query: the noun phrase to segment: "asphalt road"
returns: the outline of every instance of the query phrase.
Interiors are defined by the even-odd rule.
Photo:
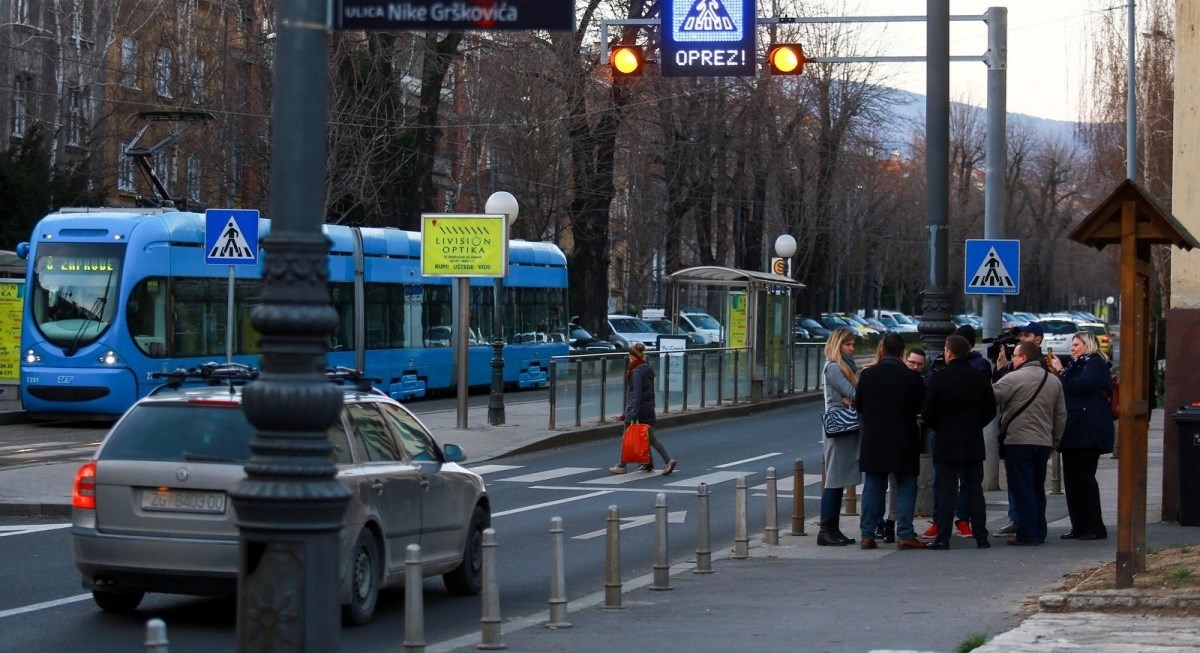
[[[549,584],[549,525],[551,517],[562,516],[566,533],[566,573],[569,599],[603,590],[605,538],[601,535],[608,506],[617,505],[623,518],[652,515],[656,493],[667,493],[669,510],[684,522],[671,525],[670,547],[672,561],[687,558],[695,551],[695,488],[701,480],[709,485],[713,550],[732,544],[735,478],[744,475],[750,488],[764,483],[766,467],[774,466],[781,477],[790,475],[794,459],[804,458],[806,469],[818,471],[821,452],[817,404],[808,404],[752,416],[661,430],[660,436],[680,467],[673,476],[630,474],[620,478],[606,472],[618,455],[617,442],[597,442],[476,464],[488,481],[499,545],[501,608],[506,619],[545,611]],[[231,650],[235,647],[235,601],[150,594],[134,616],[103,614],[82,590],[72,560],[69,532],[61,520],[0,519],[0,559],[5,561],[0,594],[0,625],[7,650],[66,650],[85,642],[92,651],[131,651],[143,645],[145,620],[157,616],[167,622],[173,652]],[[479,630],[480,600],[449,596],[438,578],[425,580],[426,641],[430,645]],[[342,630],[344,651],[399,651],[403,641],[403,591],[384,591],[375,620],[365,627]],[[648,521],[623,529],[621,547],[622,576],[628,579],[652,572],[654,527]],[[764,498],[750,490],[749,530],[756,538],[764,525]],[[38,428],[75,430],[83,441],[101,432],[72,425],[44,425]],[[786,526],[790,512],[790,495],[780,495],[779,524]],[[806,501],[806,512],[813,515],[818,501]],[[435,402],[421,402],[416,409],[436,409]],[[71,437],[56,430],[54,437]]]

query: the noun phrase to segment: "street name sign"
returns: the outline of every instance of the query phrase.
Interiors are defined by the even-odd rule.
[[[1020,268],[1020,240],[968,239],[966,243],[964,262],[964,293],[969,294],[987,294],[1014,295],[1019,294],[1020,284],[1019,272]]]
[[[334,29],[379,31],[394,30],[448,31],[494,30],[524,30],[575,31],[575,2],[567,0],[491,0],[390,2],[377,0],[337,0],[334,21]]]
[[[421,234],[421,273],[426,276],[459,277],[504,277],[507,272],[508,256],[507,217],[503,215],[475,214],[423,214]]]
[[[212,265],[256,265],[258,261],[258,235],[259,211],[242,209],[208,209],[206,213],[205,234],[205,263]]]
[[[700,76],[755,76],[757,65],[755,46],[756,10],[755,0],[664,0],[662,11],[661,75],[665,77]]]

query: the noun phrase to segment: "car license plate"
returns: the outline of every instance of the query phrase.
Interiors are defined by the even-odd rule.
[[[224,492],[201,492],[176,490],[146,489],[141,492],[141,509],[149,511],[160,511],[221,514],[225,512],[227,498]]]

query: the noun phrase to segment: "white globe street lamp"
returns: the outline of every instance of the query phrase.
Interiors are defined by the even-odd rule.
[[[494,279],[493,336],[493,346],[491,390],[488,407],[488,424],[495,426],[505,424],[505,412],[503,396],[503,370],[504,366],[503,349],[504,343],[503,280],[500,276]],[[504,191],[498,191],[489,196],[485,204],[485,213],[495,215],[505,215],[510,228],[518,217],[519,203],[511,193]]]
[[[795,238],[787,234],[783,234],[777,238],[774,245],[777,256],[785,258],[790,258],[796,253],[797,245]]]

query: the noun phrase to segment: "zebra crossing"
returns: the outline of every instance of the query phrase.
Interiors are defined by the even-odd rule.
[[[0,467],[46,461],[60,462],[79,461],[84,461],[90,458],[100,443],[99,439],[93,442],[65,441],[44,441],[16,444],[0,445]]]

